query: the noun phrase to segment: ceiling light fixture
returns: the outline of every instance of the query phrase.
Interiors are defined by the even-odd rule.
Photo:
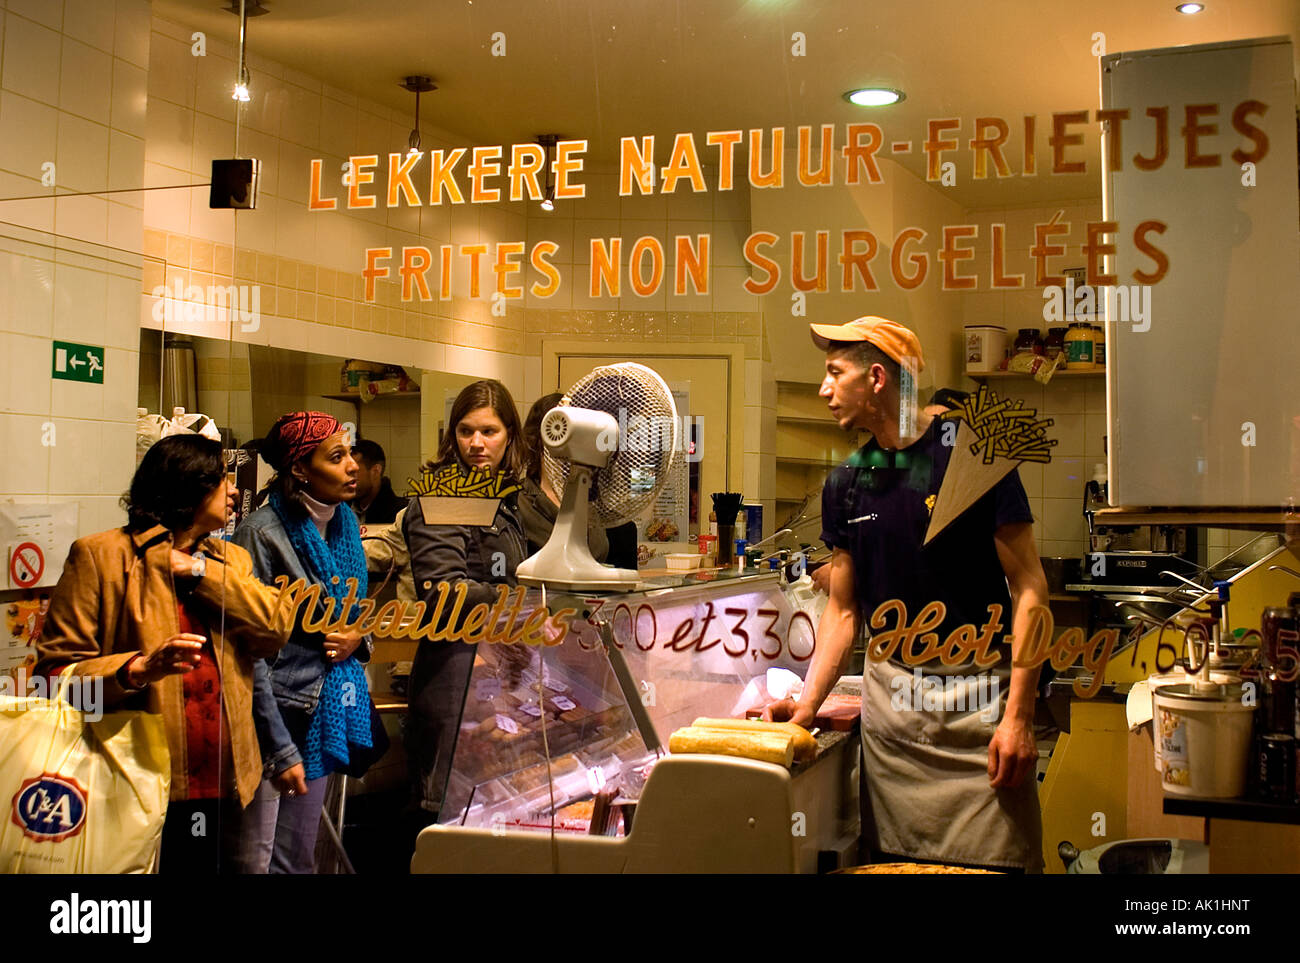
[[[551,154],[561,135],[555,134],[538,135],[537,143],[545,148],[545,181],[546,185],[543,199],[540,204],[541,209],[548,213],[554,211],[555,186],[551,176]]]
[[[1175,8],[1177,12],[1188,15],[1195,14],[1201,12],[1205,9],[1205,5],[1197,2],[1187,2],[1178,4]]]
[[[264,14],[268,12],[257,0],[231,0],[230,12],[237,12],[240,18],[239,33],[239,60],[237,78],[232,93],[232,99],[240,103],[248,103],[251,98],[249,88],[250,80],[246,62],[246,34],[248,17]]]
[[[870,107],[886,106],[898,103],[905,99],[905,94],[900,90],[894,88],[880,87],[868,87],[848,91],[843,96],[845,100],[857,106]]]
[[[430,77],[422,75],[409,75],[398,85],[415,94],[415,108],[414,125],[408,137],[408,156],[421,153],[420,116],[420,94],[437,89]]]

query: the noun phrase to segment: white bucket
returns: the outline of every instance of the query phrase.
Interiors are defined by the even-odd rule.
[[[1155,693],[1155,739],[1160,745],[1162,761],[1161,783],[1165,793],[1211,798],[1235,798],[1244,793],[1254,706],[1242,704],[1242,687],[1220,685],[1205,693],[1198,693],[1194,684],[1164,686]]]
[[[1170,672],[1148,676],[1147,682],[1152,703],[1153,739],[1153,757],[1155,772],[1163,773],[1163,762],[1161,748],[1161,742],[1155,720],[1159,719],[1155,696],[1160,689],[1170,686],[1184,684],[1195,681],[1196,676],[1190,674],[1180,667]],[[1240,676],[1232,673],[1211,671],[1211,681],[1218,684],[1228,685],[1241,682]]]
[[[1006,351],[1007,333],[1004,327],[993,325],[967,325],[964,329],[964,343],[965,371],[976,373],[988,373],[998,370],[1005,356]]]

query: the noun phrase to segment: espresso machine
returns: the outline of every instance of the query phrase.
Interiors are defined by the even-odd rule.
[[[1109,508],[1104,464],[1095,466],[1093,478],[1085,484],[1083,512],[1088,528],[1088,554],[1084,557],[1081,574],[1083,581],[1104,585],[1124,585],[1137,590],[1176,586],[1182,584],[1176,576],[1192,579],[1204,569],[1200,564],[1202,533],[1197,527],[1161,524],[1117,525],[1111,519],[1099,524],[1095,514],[1102,509]]]

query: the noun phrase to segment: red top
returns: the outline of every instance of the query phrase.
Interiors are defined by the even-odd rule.
[[[183,676],[185,735],[188,784],[185,798],[191,800],[219,798],[228,794],[226,790],[232,788],[234,771],[229,734],[223,714],[220,673],[210,638],[201,648],[199,665]],[[177,607],[180,632],[207,635],[204,625],[190,614],[183,602],[178,599]]]

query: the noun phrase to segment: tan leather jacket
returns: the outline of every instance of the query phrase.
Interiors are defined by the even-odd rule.
[[[254,579],[250,557],[242,548],[219,540],[203,539],[197,547],[207,559],[203,577],[171,576],[172,534],[161,526],[133,534],[119,528],[79,539],[73,544],[53,595],[38,645],[37,673],[50,673],[70,663],[75,674],[104,677],[104,710],[137,708],[163,713],[172,768],[171,799],[185,799],[187,778],[183,676],[172,674],[138,692],[121,687],[116,672],[137,654],[148,654],[179,632],[176,589],[186,582],[193,586],[189,602],[203,619],[217,657],[235,772],[235,784],[242,806],[251,802],[262,776],[262,764],[251,713],[253,660],[274,654],[286,643],[292,626],[288,609],[277,605],[278,591]]]

